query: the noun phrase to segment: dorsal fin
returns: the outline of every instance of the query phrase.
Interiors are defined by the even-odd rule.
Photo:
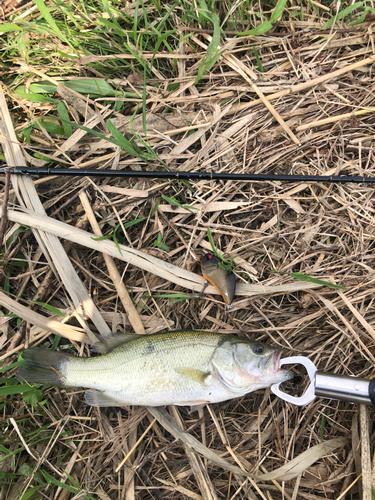
[[[121,334],[117,335],[112,335],[114,336],[104,338],[103,336],[99,336],[99,342],[92,345],[91,349],[93,352],[97,352],[101,354],[106,354],[112,351],[116,348],[123,344],[135,339],[142,337],[142,335],[134,334]]]

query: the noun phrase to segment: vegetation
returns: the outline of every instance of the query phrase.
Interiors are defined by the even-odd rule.
[[[321,452],[297,479],[254,482],[196,454],[144,408],[87,408],[81,391],[19,383],[14,378],[25,348],[36,345],[91,357],[90,340],[113,333],[148,333],[179,328],[220,331],[280,345],[286,355],[307,355],[321,370],[370,378],[375,377],[374,254],[374,197],[371,185],[351,185],[176,181],[54,178],[28,180],[12,177],[11,186],[2,177],[0,207],[7,227],[0,229],[0,355],[1,367],[0,500],[79,499],[182,499],[207,500],[245,498],[315,500],[319,499],[370,498],[374,435],[365,409],[347,403],[318,399],[305,408],[292,407],[264,391],[189,413],[185,408],[169,409],[176,424],[232,465],[257,475],[275,470],[315,445],[345,437],[349,438],[334,451]],[[0,2],[4,16],[0,26],[0,166],[19,164],[23,159],[33,166],[115,169],[223,171],[257,173],[338,174],[372,176],[375,163],[373,3],[300,0],[214,2],[207,0],[141,1],[125,4],[116,0]],[[215,251],[235,273],[238,284],[233,313],[226,313],[220,295],[210,286],[205,300],[196,300],[203,283],[199,262],[206,251]],[[285,388],[293,393],[303,393],[307,383],[302,371],[297,365],[295,380]]]

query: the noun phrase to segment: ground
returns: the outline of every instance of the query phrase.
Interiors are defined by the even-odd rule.
[[[281,347],[285,356],[308,356],[320,370],[370,379],[375,376],[374,253],[374,196],[372,183],[290,182],[200,181],[97,177],[34,177],[3,175],[1,179],[0,359],[4,376],[1,383],[0,499],[203,499],[261,498],[266,500],[372,498],[373,414],[366,406],[318,398],[305,407],[295,407],[273,396],[269,389],[190,412],[189,408],[168,408],[174,430],[168,427],[166,412],[151,413],[144,408],[98,408],[85,405],[83,391],[18,383],[14,377],[26,347],[38,345],[82,356],[94,356],[90,344],[100,335],[108,339],[115,333],[151,333],[182,328],[235,334]],[[0,165],[89,169],[267,174],[375,176],[374,34],[375,11],[370,2],[333,3],[308,0],[269,2],[139,2],[132,4],[98,1],[68,3],[38,0],[30,4],[2,2],[0,77]],[[238,283],[232,311],[227,312],[221,295],[211,285],[203,298],[200,260],[207,251],[217,251],[232,266]],[[308,464],[299,459],[295,478],[284,481],[285,471],[272,480],[257,481],[245,475],[272,472],[308,450],[312,458]],[[293,394],[302,394],[308,382],[302,367],[294,366],[296,377],[285,386]],[[227,464],[212,462],[213,451]],[[330,449],[312,448],[322,443],[331,443]],[[176,439],[178,428],[187,430]]]

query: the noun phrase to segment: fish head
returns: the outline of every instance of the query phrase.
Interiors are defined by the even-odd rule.
[[[276,383],[280,383],[293,378],[293,372],[284,369],[280,369],[281,350],[260,342],[254,342],[237,338],[233,338],[224,341],[221,346],[217,348],[212,360],[216,375],[220,380],[229,390],[244,394],[262,388],[269,387]]]

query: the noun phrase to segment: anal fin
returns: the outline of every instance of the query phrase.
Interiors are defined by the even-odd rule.
[[[202,403],[197,403],[193,405],[192,403],[190,406],[190,410],[188,411],[188,415],[190,415],[195,412],[201,410],[199,409],[203,409],[209,402],[200,402]]]
[[[87,390],[85,393],[85,401],[89,406],[106,407],[126,406],[125,403],[101,391],[95,390]]]

